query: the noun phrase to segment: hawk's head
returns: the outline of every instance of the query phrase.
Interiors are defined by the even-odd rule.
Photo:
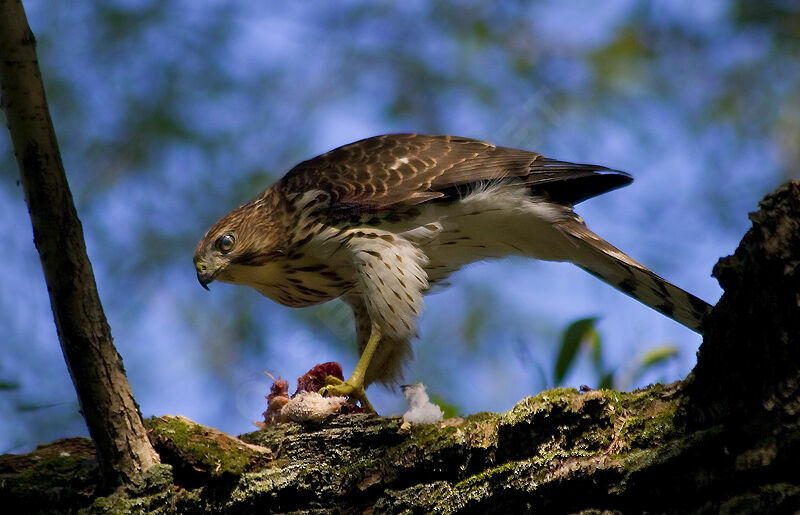
[[[215,280],[232,283],[252,285],[250,279],[252,267],[260,267],[285,255],[285,247],[273,217],[274,207],[263,196],[235,209],[216,222],[199,242],[194,254],[194,261],[198,280],[203,287],[208,289],[208,284]]]

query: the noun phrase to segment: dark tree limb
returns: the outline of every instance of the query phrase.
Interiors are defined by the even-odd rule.
[[[78,218],[64,170],[46,100],[35,50],[35,41],[20,0],[0,0],[0,82],[2,86],[2,105],[7,121],[33,228],[34,242],[40,255],[61,347],[76,389],[81,408],[99,455],[106,486],[128,485],[159,460],[148,439],[119,355],[114,347],[110,330],[98,295],[91,265],[86,252],[81,224]]]
[[[93,499],[92,453],[72,439],[58,442],[25,456],[0,456],[0,506],[20,506],[27,510],[88,506],[96,513],[136,511],[194,513],[643,513],[792,513],[800,509],[800,383],[797,378],[800,367],[800,183],[789,183],[764,199],[735,255],[721,260],[714,271],[726,292],[711,315],[695,369],[687,380],[625,393],[604,390],[581,393],[573,389],[556,389],[522,400],[507,414],[484,413],[404,430],[398,417],[347,415],[333,417],[323,424],[275,424],[240,437],[248,445],[177,416],[146,421],[156,446],[172,469],[153,476],[149,487],[132,494]]]
[[[698,363],[688,381],[687,393],[692,399],[689,424],[695,427],[749,417],[768,418],[777,424],[781,419],[796,424],[800,415],[800,183],[791,181],[760,202],[761,210],[750,214],[752,225],[734,254],[720,260],[714,268],[713,274],[725,291],[706,323],[705,340],[698,353]]]

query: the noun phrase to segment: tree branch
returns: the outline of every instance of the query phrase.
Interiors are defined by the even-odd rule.
[[[235,439],[180,417],[157,417],[146,421],[154,442],[171,471],[162,465],[145,489],[98,499],[93,496],[92,454],[74,438],[43,447],[27,456],[0,456],[0,505],[35,511],[92,506],[93,512],[130,511],[231,514],[258,512],[347,513],[790,513],[800,509],[800,480],[796,471],[800,448],[800,322],[798,303],[800,272],[800,183],[795,181],[766,197],[735,254],[720,261],[714,271],[726,292],[711,315],[696,368],[687,380],[625,393],[603,390],[581,393],[573,389],[556,389],[520,401],[511,411],[501,414],[485,413],[404,429],[400,418],[358,414],[334,416],[322,424],[280,423]]]
[[[121,358],[114,347],[110,330],[98,295],[91,265],[86,252],[82,228],[75,209],[63,166],[47,104],[35,50],[35,41],[20,0],[0,0],[0,82],[2,86],[2,103],[9,129],[33,228],[34,239],[42,264],[61,347],[76,389],[81,408],[100,458],[101,468],[108,486],[128,484],[159,460],[150,444],[124,370]]]

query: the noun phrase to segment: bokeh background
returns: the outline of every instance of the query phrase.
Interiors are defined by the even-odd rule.
[[[249,431],[264,409],[270,374],[292,381],[316,363],[336,359],[350,372],[356,360],[349,310],[338,301],[302,311],[279,306],[242,287],[215,284],[210,294],[198,287],[192,264],[193,247],[214,220],[257,194],[296,163],[340,145],[383,132],[451,133],[533,150],[561,159],[601,164],[633,173],[634,185],[577,206],[591,228],[663,276],[714,304],[721,292],[710,272],[718,257],[730,254],[749,225],[747,214],[763,195],[800,172],[800,11],[789,1],[474,1],[278,2],[162,0],[32,1],[24,2],[34,31],[56,130],[107,316],[143,415],[177,413],[233,433]],[[453,288],[429,297],[414,360],[406,367],[405,382],[423,381],[438,401],[459,413],[506,410],[523,397],[559,383],[571,386],[610,384],[625,389],[684,377],[692,369],[700,337],[569,265],[515,259],[473,266],[453,276]],[[86,433],[60,350],[9,139],[0,135],[0,240],[4,245],[0,292],[0,452],[19,452],[55,438]],[[598,319],[566,371],[554,367],[567,325],[586,316]],[[383,414],[402,413],[406,406],[399,390],[372,387],[371,400]]]

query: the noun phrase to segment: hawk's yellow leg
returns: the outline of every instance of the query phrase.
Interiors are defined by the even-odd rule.
[[[344,382],[333,376],[327,376],[326,381],[327,385],[318,392],[324,396],[347,396],[352,399],[359,401],[365,412],[372,413],[376,412],[366,397],[364,385],[364,380],[367,370],[381,337],[381,332],[377,325],[373,324],[370,337],[366,346],[350,378]]]

